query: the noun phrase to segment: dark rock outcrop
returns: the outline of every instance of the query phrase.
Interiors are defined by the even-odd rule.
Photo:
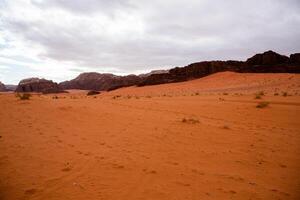
[[[290,57],[290,63],[293,64],[300,64],[300,53],[294,53],[296,54],[291,54]]]
[[[6,89],[5,85],[1,82],[0,83],[0,92],[2,92],[6,91]]]
[[[48,80],[35,78],[27,79],[21,81],[16,90],[18,92],[32,92],[55,93],[60,92],[63,90],[72,89],[76,89],[100,91],[108,91],[124,87],[135,85],[141,86],[177,82],[199,78],[218,72],[229,71],[243,73],[300,73],[300,53],[293,54],[288,57],[272,51],[268,51],[261,54],[257,54],[245,61],[235,61],[231,60],[227,61],[206,61],[193,63],[184,67],[176,67],[169,70],[157,70],[146,74],[142,74],[138,76],[134,75],[123,76],[119,76],[111,74],[104,74],[93,72],[87,73],[83,73],[74,79],[57,84]]]
[[[154,74],[164,74],[169,72],[169,70],[154,70],[148,73],[142,74],[137,75],[142,78],[145,78]]]
[[[89,90],[104,91],[108,91],[116,89],[122,87],[130,86],[139,84],[142,79],[141,77],[134,75],[122,76],[118,76],[111,74],[104,74],[93,72],[89,72],[91,73],[83,73],[74,79],[69,81],[61,82],[59,85],[60,88],[65,90],[68,89],[76,89]]]
[[[268,51],[261,54],[257,54],[252,57],[248,59],[247,59],[246,63],[251,66],[260,65],[272,65],[285,64],[289,63],[289,57],[282,55],[279,54],[275,52],[271,51]]]
[[[21,80],[17,87],[16,92],[39,92],[47,94],[48,93],[59,93],[63,92],[58,86],[58,84],[50,80],[35,78],[29,78],[27,79]]]
[[[226,71],[230,71],[244,73],[300,73],[300,69],[299,54],[292,54],[290,58],[286,56],[281,55],[272,51],[268,51],[262,54],[258,54],[250,58],[245,62],[241,61],[207,61],[194,63],[184,67],[178,67],[170,69],[168,73],[158,74],[153,74],[145,78],[139,85],[140,86],[168,83],[184,81],[192,79],[199,78],[218,72]]]

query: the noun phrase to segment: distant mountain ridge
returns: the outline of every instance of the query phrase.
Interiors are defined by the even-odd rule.
[[[20,82],[16,90],[18,92],[37,92],[52,93],[61,92],[62,90],[73,89],[91,90],[106,91],[113,90],[118,88],[136,85],[139,86],[151,85],[176,82],[184,81],[203,77],[217,72],[230,71],[242,73],[300,73],[300,53],[291,54],[290,57],[282,55],[272,51],[268,51],[263,53],[255,55],[245,61],[236,61],[232,60],[226,61],[204,61],[190,64],[184,67],[176,67],[169,70],[156,70],[146,74],[136,75],[119,76],[112,74],[103,74],[95,72],[83,73],[74,79],[57,84],[49,80],[33,78],[20,81]]]
[[[107,90],[107,91],[119,88],[128,86],[135,85],[141,81],[143,79],[140,77],[135,75],[119,76],[111,74],[104,74],[93,72],[89,72],[91,73],[83,73],[79,75],[79,76],[72,80],[59,83],[59,87],[64,90],[71,89],[95,90],[101,91],[102,90]]]
[[[37,78],[27,78],[29,79],[25,79],[21,80],[17,87],[15,91],[18,92],[34,92],[49,93],[59,93],[63,91],[58,87],[58,84],[50,80],[43,79]]]
[[[0,83],[0,92],[2,92],[6,91],[6,89],[5,85],[1,82]]]
[[[168,73],[160,74],[154,74],[147,77],[140,83],[137,85],[141,86],[168,83],[184,81],[192,79],[199,78],[218,72],[229,71],[243,73],[300,73],[300,53],[293,54],[289,57],[282,55],[272,51],[268,51],[261,54],[257,54],[250,58],[245,61],[235,61],[231,60],[227,61],[206,61],[194,63],[184,67],[178,67],[170,69]]]

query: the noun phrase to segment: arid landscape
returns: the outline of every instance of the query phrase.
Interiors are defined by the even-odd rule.
[[[0,199],[110,199],[152,199],[180,200],[185,199],[285,199],[296,200],[300,198],[300,83],[300,74],[260,74],[221,72],[206,77],[184,82],[141,87],[127,87],[87,97],[85,90],[69,90],[69,93],[51,94],[31,94],[28,100],[20,100],[15,93],[0,93]]]
[[[300,0],[253,0],[249,1],[233,0],[7,0],[0,0],[0,200],[300,200]]]

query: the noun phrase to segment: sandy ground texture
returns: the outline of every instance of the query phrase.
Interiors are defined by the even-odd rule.
[[[49,95],[33,95],[30,100],[20,100],[13,94],[0,94],[0,200],[29,199],[49,199],[54,200],[69,199],[142,200],[225,199],[296,200],[300,198],[300,75],[288,74],[239,74],[226,72],[187,82],[137,88],[133,87],[125,88],[95,96],[86,96],[84,92],[73,91],[69,94]]]

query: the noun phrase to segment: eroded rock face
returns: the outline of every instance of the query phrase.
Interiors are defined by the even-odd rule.
[[[1,82],[0,83],[0,92],[2,92],[6,91],[6,89],[5,85]]]
[[[27,79],[21,80],[17,87],[16,92],[33,92],[52,93],[59,93],[63,91],[59,89],[58,84],[50,80],[35,78],[29,78]]]
[[[226,71],[230,71],[244,73],[300,73],[300,54],[292,54],[290,58],[286,56],[276,53],[272,51],[268,51],[261,54],[257,54],[249,59],[245,62],[241,61],[207,61],[195,63],[189,65],[184,67],[177,67],[169,70],[169,72],[161,74],[153,74],[147,77],[146,76],[139,86],[159,84],[167,83],[184,81],[188,80],[202,77],[218,72]]]
[[[275,52],[271,51],[268,51],[261,54],[257,54],[254,56],[248,59],[247,59],[246,63],[249,65],[272,65],[285,64],[289,63],[289,57],[282,55],[279,54]]]
[[[184,67],[178,67],[171,69],[168,73],[158,74],[153,74],[148,77],[145,78],[139,85],[139,86],[150,85],[166,83],[177,82],[184,81],[192,79],[199,78],[218,72],[225,71],[242,71],[245,65],[244,62],[236,61],[206,61],[202,62],[194,63]]]
[[[293,64],[300,64],[300,53],[294,53],[296,54],[291,54],[290,57],[290,63]]]
[[[72,80],[63,82],[58,85],[62,89],[81,89],[86,90],[107,91],[115,89],[122,87],[130,86],[138,84],[142,79],[138,76],[134,75],[122,76],[118,76],[111,74],[104,74],[93,72],[89,72],[91,73],[83,73],[79,75],[79,76]]]

